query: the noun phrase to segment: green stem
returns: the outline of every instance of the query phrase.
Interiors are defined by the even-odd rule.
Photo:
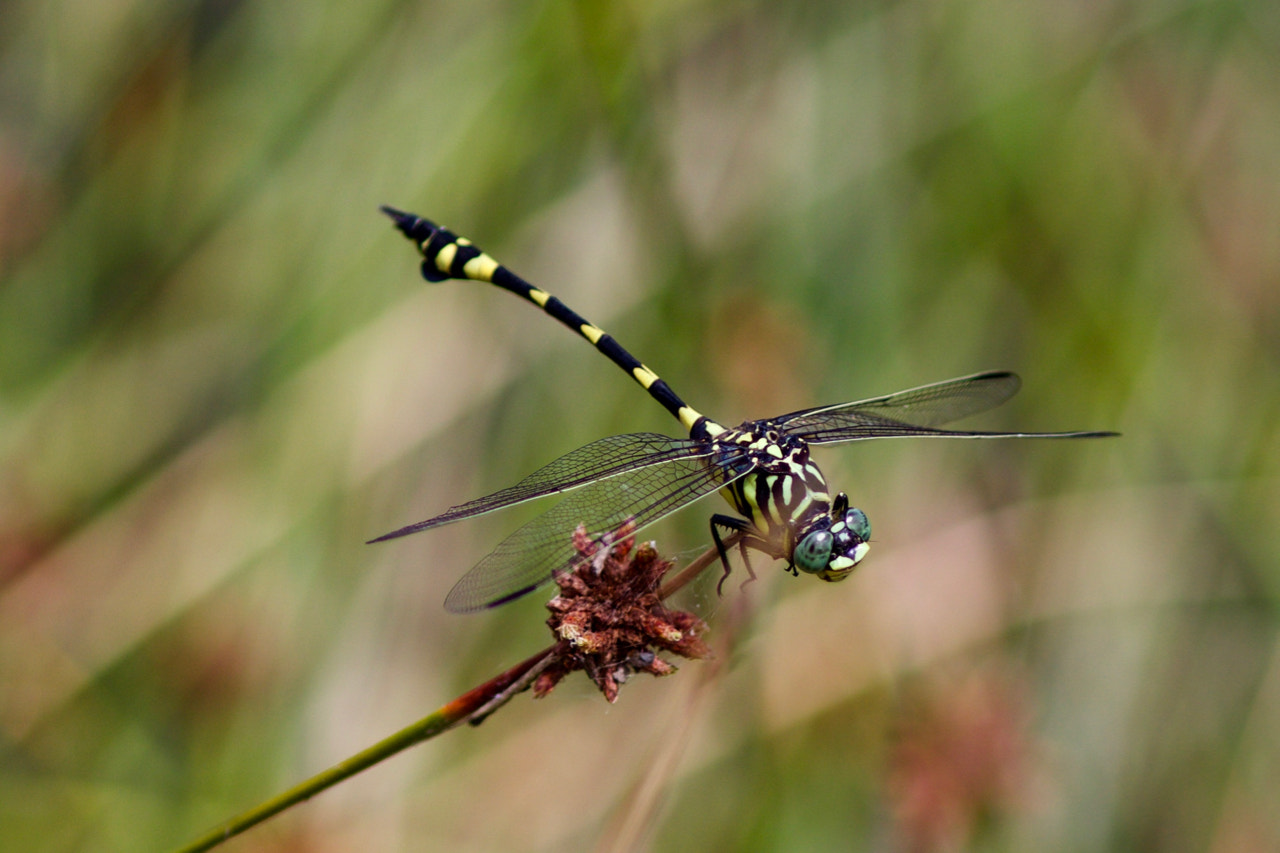
[[[491,713],[495,706],[519,690],[511,690],[523,681],[527,684],[551,659],[554,648],[545,649],[489,681],[451,701],[427,717],[246,812],[229,820],[187,845],[177,849],[174,853],[196,853],[209,850],[265,820],[402,751],[468,720],[477,712]]]

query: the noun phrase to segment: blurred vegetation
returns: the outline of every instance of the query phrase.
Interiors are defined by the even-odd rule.
[[[693,662],[671,680],[633,682],[610,708],[582,681],[402,756],[234,841],[233,850],[588,849],[639,819],[650,850],[1271,850],[1280,846],[1280,463],[1280,7],[1262,0],[1099,0],[1087,3],[953,2],[285,3],[14,0],[0,7],[0,849],[42,851],[163,849],[394,732],[546,642],[538,600],[468,619],[441,611],[448,586],[522,517],[520,511],[370,548],[364,540],[509,483],[563,452],[608,433],[679,428],[600,356],[518,300],[463,283],[424,284],[409,246],[375,210],[385,202],[441,220],[615,334],[694,405],[725,422],[864,397],[988,368],[1017,369],[1026,389],[984,427],[1123,430],[1122,440],[1088,443],[884,442],[822,452],[824,469],[871,517],[877,543],[857,576],[836,588],[767,572],[741,595],[694,597],[713,627],[745,594],[755,614],[712,680]],[[652,529],[667,554],[704,544],[707,507]]]

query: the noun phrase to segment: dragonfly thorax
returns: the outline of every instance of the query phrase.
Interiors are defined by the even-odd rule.
[[[825,477],[810,457],[807,441],[777,428],[771,421],[759,421],[722,431],[710,439],[717,451],[714,462],[727,472],[742,476],[721,490],[723,495],[751,525],[751,545],[787,562],[795,570],[813,574],[826,581],[837,581],[847,577],[868,552],[869,524],[862,511],[849,508],[847,497],[841,492],[833,504]]]

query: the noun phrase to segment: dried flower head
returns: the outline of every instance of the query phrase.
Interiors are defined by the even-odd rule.
[[[663,650],[691,659],[707,658],[711,651],[699,637],[707,625],[691,613],[666,609],[658,593],[661,580],[672,564],[660,556],[650,543],[635,547],[634,525],[629,521],[614,532],[594,541],[580,525],[573,535],[574,547],[582,558],[575,569],[556,577],[561,593],[546,605],[552,614],[547,622],[557,640],[556,662],[539,676],[533,687],[538,698],[546,694],[571,671],[583,670],[597,685],[610,703],[616,700],[619,686],[637,671],[659,676],[673,673],[676,668],[656,655]]]

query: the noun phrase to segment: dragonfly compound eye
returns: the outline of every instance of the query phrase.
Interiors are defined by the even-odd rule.
[[[820,530],[806,535],[796,546],[793,553],[793,563],[799,569],[807,573],[817,573],[826,569],[831,556],[834,540],[833,534],[828,531]]]
[[[852,508],[847,513],[845,517],[845,525],[863,542],[868,542],[870,538],[871,532],[869,520],[864,512],[856,508]]]

